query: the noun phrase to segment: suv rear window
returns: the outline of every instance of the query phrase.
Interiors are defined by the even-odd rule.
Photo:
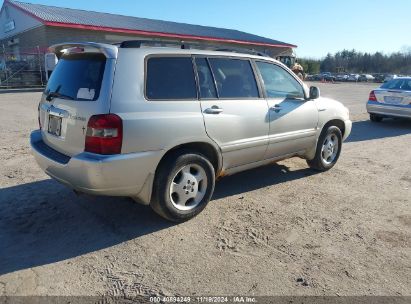
[[[154,57],[148,59],[147,63],[146,88],[146,97],[151,100],[177,100],[188,99],[190,100],[197,99],[197,93],[192,60],[191,57]]]
[[[60,59],[49,80],[46,89],[46,94],[54,92],[58,93],[64,98],[76,100],[97,100],[99,96],[106,62],[106,58],[103,54],[97,53],[82,53],[80,54],[73,54],[63,55]]]

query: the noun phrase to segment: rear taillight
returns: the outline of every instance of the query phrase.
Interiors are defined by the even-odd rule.
[[[123,131],[122,121],[120,117],[114,114],[104,114],[102,115],[95,115],[91,117],[88,122],[86,137],[85,142],[85,151],[88,152],[99,154],[109,155],[114,154],[121,154]]]
[[[369,95],[369,101],[377,101],[377,99],[374,91],[371,91]]]

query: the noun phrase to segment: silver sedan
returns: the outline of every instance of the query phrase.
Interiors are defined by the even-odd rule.
[[[381,122],[383,118],[390,117],[396,117],[411,118],[411,77],[402,77],[393,79],[385,83],[379,88],[370,92],[369,98],[367,104],[367,111],[370,115],[370,120],[376,122]]]

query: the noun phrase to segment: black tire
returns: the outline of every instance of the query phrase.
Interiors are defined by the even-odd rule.
[[[171,155],[163,160],[156,172],[153,188],[153,193],[150,205],[155,212],[167,220],[175,222],[183,222],[193,218],[201,212],[207,205],[213,195],[215,183],[215,172],[214,168],[208,159],[202,155],[194,152],[186,151],[181,151]],[[181,206],[175,203],[173,195],[179,196],[175,193],[171,193],[171,184],[178,178],[178,174],[185,175],[181,171],[182,168],[187,168],[187,165],[191,171],[196,168],[202,168],[207,179],[205,184],[203,194],[199,196],[205,195],[196,203],[194,197],[191,203],[196,206],[191,208],[189,203],[187,207],[192,209],[186,210],[179,209],[187,206],[185,205]],[[202,181],[200,181],[195,189],[200,190],[200,185]],[[189,184],[188,186],[193,191],[194,185]]]
[[[310,168],[319,171],[326,171],[330,169],[335,165],[339,158],[341,152],[342,144],[342,135],[341,131],[338,127],[334,126],[330,126],[327,128],[323,129],[317,144],[316,153],[314,159],[306,161]],[[332,159],[332,161],[328,162],[324,159],[323,151],[323,147],[328,137],[335,138],[338,140],[337,146],[338,150],[336,151],[335,155]]]
[[[373,122],[382,122],[383,118],[383,117],[376,114],[372,114],[371,112],[370,116],[370,120]]]

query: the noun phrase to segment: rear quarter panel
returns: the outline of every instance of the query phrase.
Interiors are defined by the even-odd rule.
[[[198,100],[182,101],[150,101],[145,99],[144,94],[144,89],[145,57],[151,55],[146,49],[119,49],[119,51],[113,87],[110,112],[119,115],[123,120],[123,142],[122,153],[126,153],[163,150],[164,153],[170,149],[181,144],[193,142],[207,142],[216,146],[206,134],[204,124],[200,102]]]

